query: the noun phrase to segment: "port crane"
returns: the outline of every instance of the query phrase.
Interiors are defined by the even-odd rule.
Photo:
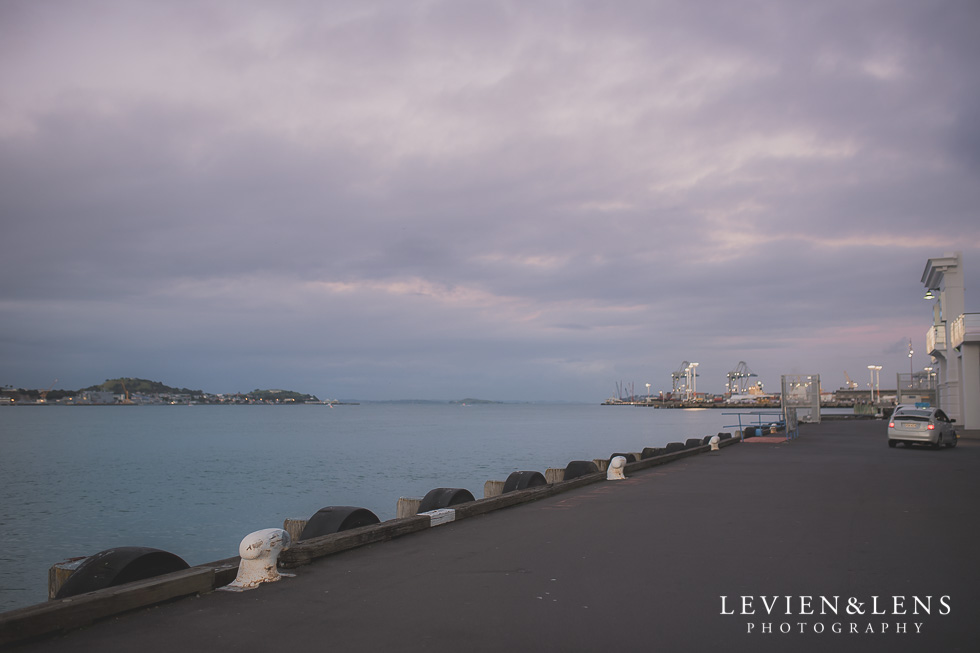
[[[858,383],[851,380],[851,379],[845,369],[844,374],[846,381],[846,389],[853,390],[858,388]]]
[[[129,405],[133,403],[130,397],[130,393],[125,384],[123,380],[119,380],[125,395],[125,399],[121,402],[126,405]]]
[[[672,381],[672,396],[682,396],[688,400],[695,398],[696,394],[697,367],[699,363],[692,363],[687,361],[683,361],[677,370],[671,373]]]
[[[690,363],[685,360],[680,365],[677,370],[671,373],[672,381],[672,396],[677,396],[681,389],[686,389],[688,380],[688,371],[690,367]]]
[[[635,396],[633,388],[634,386],[633,382],[624,382],[616,382],[617,396],[621,401],[635,401]]]
[[[747,366],[746,361],[739,361],[736,367],[727,374],[727,386],[729,395],[744,394],[748,391],[749,378],[758,376]]]
[[[48,393],[53,389],[54,385],[59,381],[56,377],[52,383],[48,387],[48,388],[40,392],[39,395],[40,396],[39,403],[46,403]]]

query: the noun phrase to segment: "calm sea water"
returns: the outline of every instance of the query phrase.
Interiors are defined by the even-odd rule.
[[[466,487],[479,499],[487,479],[505,480],[512,471],[563,467],[571,460],[599,458],[717,432],[738,419],[717,410],[667,410],[589,405],[486,405],[364,404],[357,406],[232,406],[18,407],[0,408],[0,522],[5,538],[0,554],[0,612],[46,600],[47,569],[56,562],[118,546],[149,546],[176,553],[192,565],[236,555],[240,539],[253,530],[281,526],[285,517],[307,518],[326,505],[353,505],[370,509],[383,520],[393,518],[399,496],[421,496],[435,487]]]

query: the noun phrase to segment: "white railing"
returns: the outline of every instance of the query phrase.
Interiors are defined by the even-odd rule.
[[[939,324],[930,327],[926,335],[926,352],[930,355],[942,354],[946,349],[946,327],[945,320]]]
[[[980,313],[964,313],[951,323],[950,328],[950,345],[954,348],[960,347],[965,342],[980,342]]]

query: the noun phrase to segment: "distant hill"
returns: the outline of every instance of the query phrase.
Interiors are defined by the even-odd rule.
[[[455,404],[500,404],[504,402],[488,400],[473,398],[467,398],[460,400],[453,400],[448,403]]]
[[[136,378],[123,377],[107,380],[102,384],[82,389],[78,392],[93,391],[102,391],[117,394],[123,394],[128,390],[129,394],[155,395],[187,395],[198,397],[211,394],[203,391],[168,386],[160,382]],[[302,403],[306,401],[319,401],[314,395],[279,389],[256,389],[244,396],[252,400],[280,403]]]
[[[185,388],[176,388],[168,386],[160,382],[136,378],[123,378],[107,380],[102,384],[81,389],[80,392],[89,391],[101,391],[122,394],[127,390],[131,393],[148,394],[170,394],[201,395],[205,393],[201,390],[192,390]]]
[[[307,401],[319,401],[316,396],[288,390],[274,389],[264,390],[256,389],[246,395],[252,399],[285,403],[291,403],[295,402],[300,403]]]

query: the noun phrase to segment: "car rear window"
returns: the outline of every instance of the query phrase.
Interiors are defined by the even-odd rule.
[[[894,417],[899,418],[927,418],[931,417],[931,411],[923,410],[910,410],[906,409],[900,411],[896,413]]]

